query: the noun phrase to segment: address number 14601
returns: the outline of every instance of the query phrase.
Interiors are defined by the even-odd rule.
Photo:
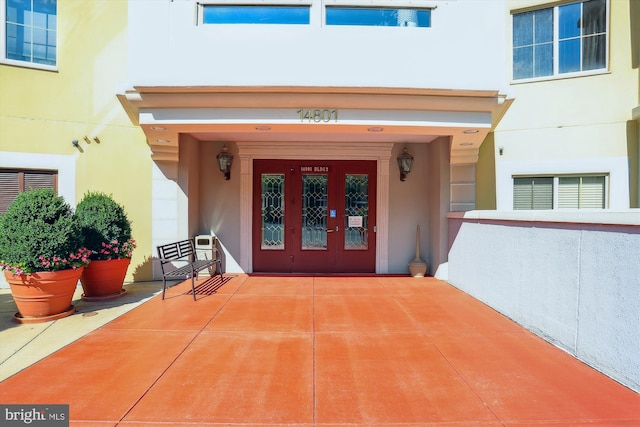
[[[317,123],[326,122],[324,123],[333,122],[338,122],[338,109],[300,109],[296,111],[299,115],[300,122],[313,122]]]

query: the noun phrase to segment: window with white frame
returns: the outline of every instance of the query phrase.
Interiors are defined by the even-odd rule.
[[[513,196],[513,208],[516,210],[540,210],[553,208],[553,177],[519,177],[514,179]]]
[[[513,80],[537,78],[607,69],[607,37],[608,33],[607,14],[607,0],[589,0],[514,14],[512,18],[513,26]]]
[[[15,199],[19,193],[31,189],[51,188],[57,191],[58,172],[54,170],[36,170],[0,168],[0,214],[5,213],[7,208]]]
[[[21,63],[25,65],[36,64],[50,66],[55,66],[57,57],[57,0],[5,0],[2,16],[4,17],[3,28],[4,38],[3,42],[5,62]]]
[[[607,175],[587,175],[583,176],[561,176],[513,177],[513,210],[520,210],[578,209],[602,209],[607,207],[607,199],[606,195],[607,181]]]
[[[431,10],[427,8],[415,8],[405,7],[401,8],[383,7],[359,7],[337,6],[326,6],[326,25],[368,26],[403,27],[431,27]]]
[[[306,25],[310,23],[310,5],[265,4],[256,5],[252,4],[206,4],[202,6],[202,24],[273,24]]]

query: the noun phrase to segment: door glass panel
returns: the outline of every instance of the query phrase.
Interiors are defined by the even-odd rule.
[[[261,248],[269,250],[284,250],[284,216],[285,212],[284,195],[284,174],[262,174],[261,179],[261,194],[262,208],[261,212],[262,224],[262,235]]]
[[[327,250],[327,201],[328,175],[324,174],[302,174],[302,234],[301,241],[303,250]]]
[[[368,236],[367,232],[368,228],[368,174],[347,174],[345,177],[345,222],[344,245],[344,250],[366,250],[368,247]]]

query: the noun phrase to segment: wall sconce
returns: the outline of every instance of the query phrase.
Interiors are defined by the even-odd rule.
[[[406,176],[411,170],[413,158],[408,152],[407,148],[404,147],[401,154],[397,157],[398,166],[400,171],[400,181],[406,181]]]
[[[230,173],[233,160],[233,156],[228,151],[228,146],[224,145],[221,152],[217,155],[217,159],[219,166],[220,171],[224,174],[226,180],[230,180]]]

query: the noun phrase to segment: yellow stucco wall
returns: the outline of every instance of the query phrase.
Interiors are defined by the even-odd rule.
[[[593,75],[548,79],[535,82],[511,84],[516,99],[498,126],[500,143],[505,145],[505,158],[509,159],[513,156],[532,158],[545,157],[548,152],[554,153],[554,157],[563,158],[602,156],[627,156],[626,123],[631,117],[631,111],[638,103],[638,70],[631,67],[630,2],[625,0],[612,0],[610,4],[609,72]],[[521,7],[551,4],[543,1],[512,1],[507,4],[513,10]],[[550,136],[553,133],[569,143],[558,147],[559,138]]]
[[[65,155],[75,159],[76,174],[75,185],[76,202],[88,191],[100,191],[110,194],[124,206],[133,225],[133,235],[138,243],[126,280],[149,280],[151,276],[151,165],[150,152],[143,132],[131,123],[116,97],[117,88],[121,87],[126,75],[127,49],[127,2],[108,0],[58,2],[58,37],[57,72],[0,64],[0,155],[4,152]],[[79,140],[80,148],[72,146],[72,140]],[[86,135],[92,143],[83,141]]]
[[[476,209],[481,210],[496,210],[496,194],[495,157],[494,153],[495,147],[494,136],[491,132],[480,146],[478,162],[476,168]]]
[[[575,170],[582,170],[587,173],[610,172],[606,167],[598,168],[607,159],[612,164],[622,165],[616,173],[624,174],[628,182],[623,186],[618,178],[616,186],[612,182],[611,191],[618,200],[626,199],[628,206],[637,206],[637,182],[632,178],[638,176],[637,163],[634,159],[637,145],[637,136],[632,130],[638,125],[633,123],[632,112],[639,102],[640,78],[637,63],[632,52],[638,47],[637,37],[637,19],[633,17],[635,0],[610,0],[608,4],[609,16],[609,53],[607,70],[570,76],[559,76],[531,81],[511,82],[510,89],[514,101],[495,129],[493,142],[497,169],[507,165],[513,171],[524,170],[535,175],[536,165],[552,165],[539,168],[539,173],[568,173]],[[555,6],[557,2],[534,0],[513,0],[506,3],[508,20],[510,14],[528,9]],[[497,181],[498,205],[500,209],[500,186],[510,185],[507,178],[498,172]],[[511,48],[507,52],[506,65],[511,66]],[[512,39],[510,23],[506,28],[508,41]],[[503,148],[503,156],[498,155],[499,148]],[[489,170],[484,165],[478,170]],[[553,165],[560,165],[556,171]]]

